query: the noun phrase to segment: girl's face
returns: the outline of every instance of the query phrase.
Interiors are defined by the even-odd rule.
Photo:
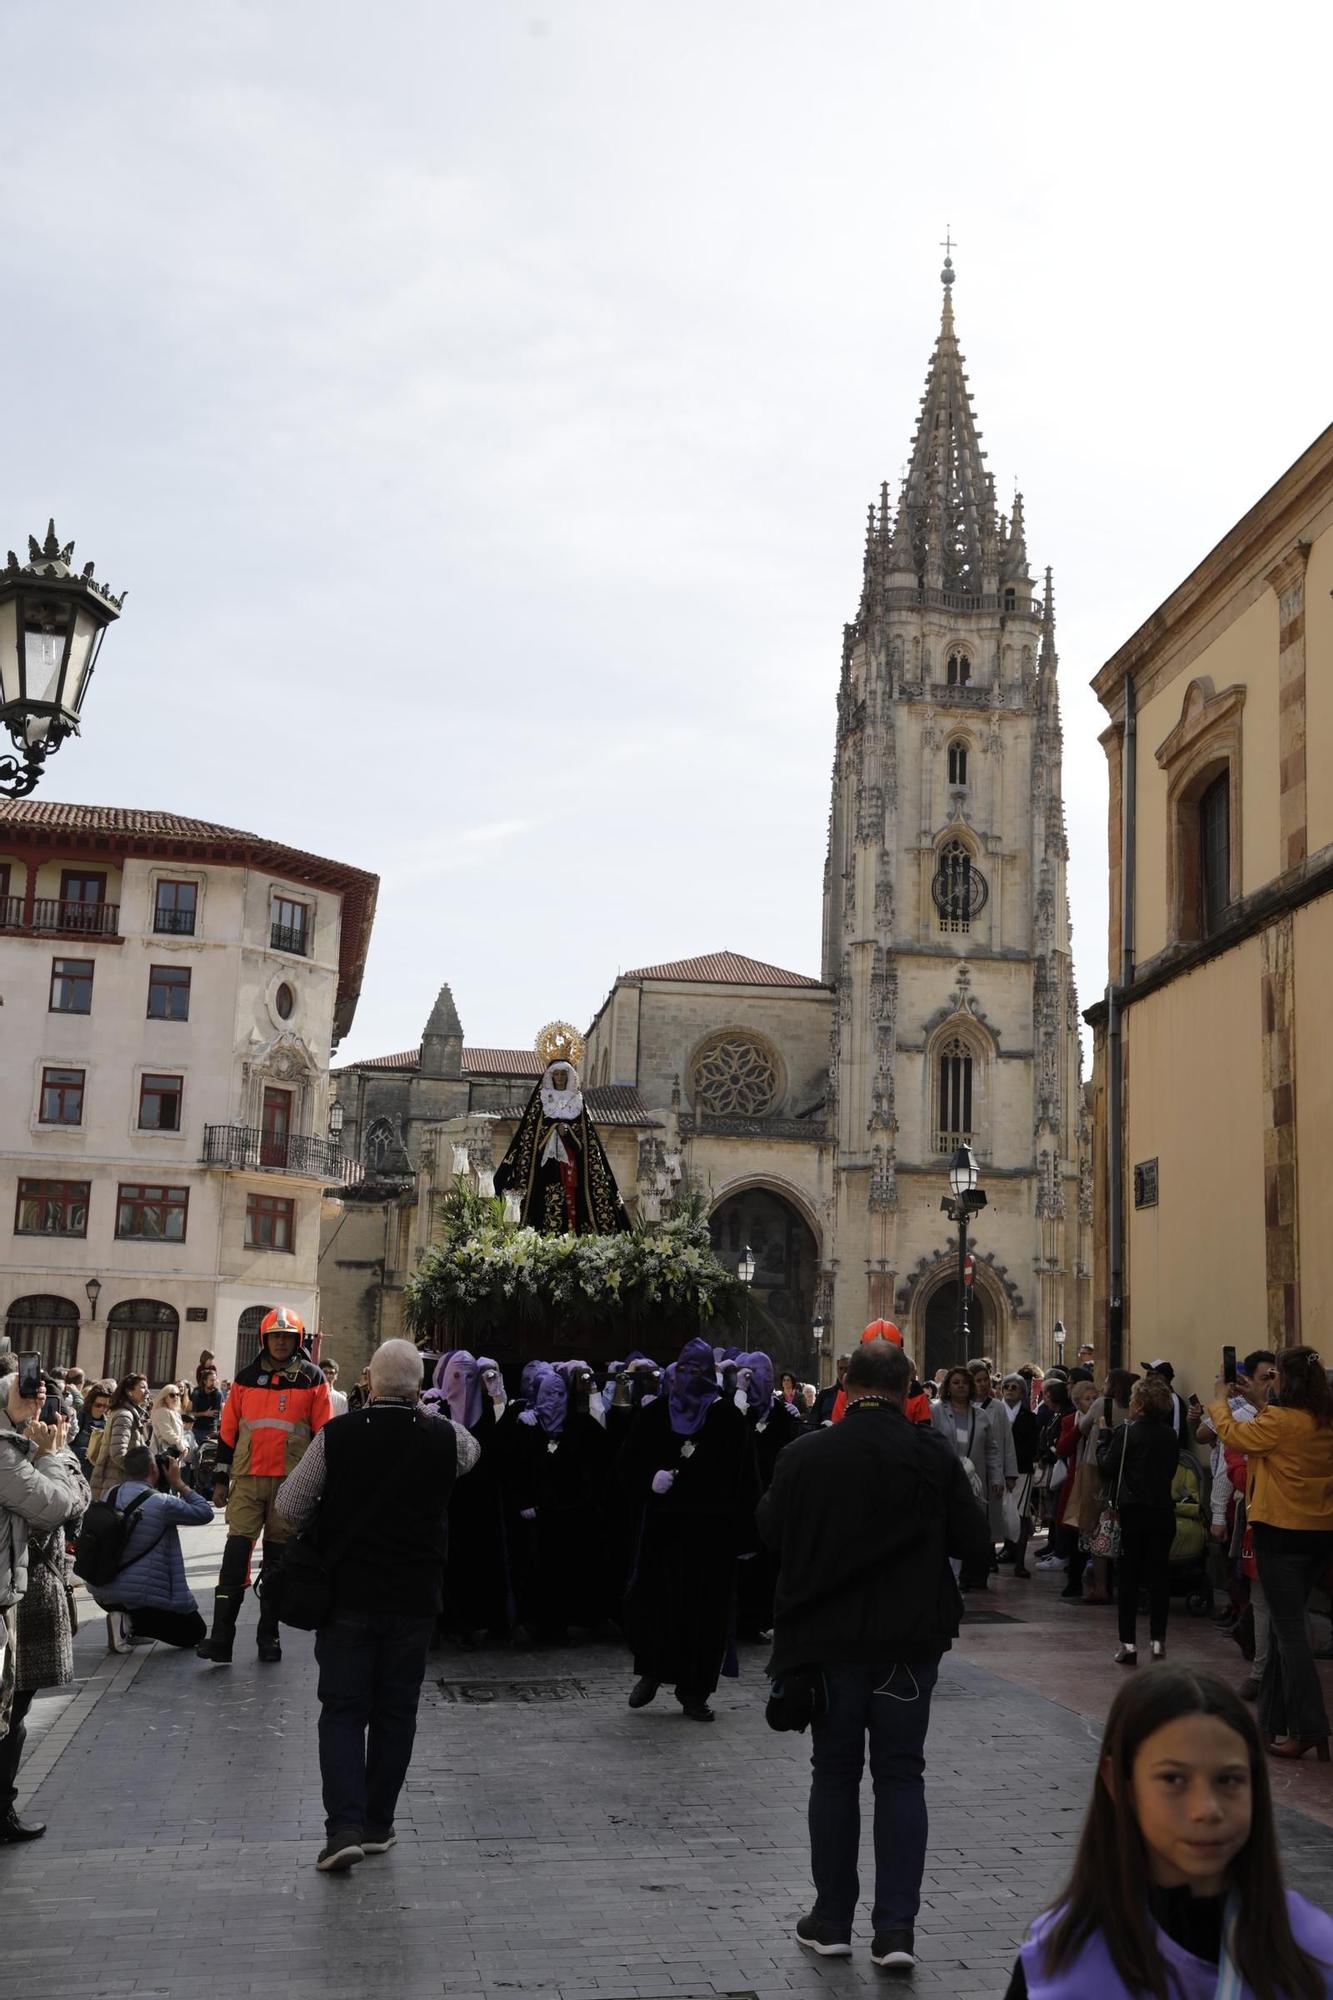
[[[88,1408],[90,1416],[94,1419],[105,1416],[108,1409],[108,1398],[102,1394],[89,1400]]]
[[[952,1400],[960,1404],[971,1400],[972,1379],[965,1371],[959,1370],[951,1373],[947,1379],[945,1386],[945,1393]]]
[[[1246,1843],[1251,1829],[1252,1796],[1249,1751],[1245,1739],[1218,1717],[1198,1714],[1181,1717],[1161,1727],[1142,1742],[1134,1760],[1130,1785],[1133,1807],[1147,1851],[1152,1879],[1160,1887],[1188,1886],[1198,1896],[1224,1893],[1228,1866]]]

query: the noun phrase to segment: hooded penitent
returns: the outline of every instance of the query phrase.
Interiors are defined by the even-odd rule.
[[[520,1378],[520,1398],[526,1406],[532,1406],[540,1381],[545,1374],[552,1372],[550,1364],[543,1360],[533,1360],[524,1365]]]
[[[441,1356],[435,1367],[432,1379],[432,1387],[443,1394],[445,1374],[453,1355],[460,1350],[446,1350]]]
[[[775,1372],[771,1358],[761,1351],[741,1353],[739,1360],[740,1379],[747,1399],[747,1410],[758,1421],[765,1420],[771,1411],[775,1386]]]
[[[711,1406],[721,1393],[716,1377],[716,1367],[712,1347],[700,1337],[686,1343],[669,1374],[668,1406],[671,1429],[678,1435],[692,1436],[701,1428]]]
[[[551,1370],[541,1377],[537,1386],[533,1412],[539,1427],[550,1437],[559,1437],[564,1430],[568,1409],[568,1394],[565,1381],[559,1372]]]
[[[662,1385],[662,1371],[652,1359],[635,1350],[626,1360],[625,1375],[629,1382],[631,1404],[637,1408],[654,1401]]]
[[[458,1350],[451,1354],[444,1371],[442,1391],[452,1419],[470,1429],[481,1420],[485,1399],[478,1362],[468,1350]]]

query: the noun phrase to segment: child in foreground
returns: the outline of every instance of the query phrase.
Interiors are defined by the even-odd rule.
[[[1264,1751],[1251,1713],[1230,1687],[1214,1675],[1161,1665],[1123,1687],[1107,1718],[1094,1789],[1070,1880],[1057,1901],[1033,1923],[1015,1966],[1005,2000],[1279,2000],[1329,2000],[1333,1993],[1333,1918],[1283,1886]]]

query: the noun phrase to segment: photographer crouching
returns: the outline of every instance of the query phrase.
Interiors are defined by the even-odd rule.
[[[64,1587],[63,1525],[86,1509],[91,1494],[66,1439],[68,1422],[41,1423],[40,1414],[47,1391],[38,1355],[0,1354],[0,1844],[33,1840],[45,1833],[45,1825],[22,1822],[15,1808],[16,1777],[25,1739],[25,1718],[37,1690],[72,1678],[72,1648],[67,1594]],[[24,1607],[33,1568],[49,1560],[60,1564],[59,1585],[50,1601],[52,1622],[47,1630],[45,1593],[36,1591],[24,1617]],[[68,1670],[62,1672],[66,1652],[71,1656]],[[54,1665],[43,1656],[57,1654]]]
[[[107,1614],[110,1650],[127,1653],[134,1643],[156,1639],[180,1648],[193,1647],[205,1636],[206,1627],[188,1583],[177,1531],[183,1527],[204,1527],[214,1519],[214,1507],[184,1484],[181,1460],[141,1445],[126,1453],[124,1481],[103,1497],[121,1513],[132,1517],[118,1572],[109,1582],[89,1585],[93,1598]]]

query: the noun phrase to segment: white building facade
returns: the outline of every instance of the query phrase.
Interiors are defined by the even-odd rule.
[[[168,814],[27,800],[0,807],[0,1031],[6,1056],[0,1078],[0,1310],[10,1343],[101,1379],[142,1371],[153,1384],[193,1371],[200,1349],[212,1350],[225,1377],[252,1355],[261,1314],[276,1302],[294,1306],[312,1330],[318,1325],[317,1265],[322,1191],[349,1172],[329,1128],[328,1062],[356,1007],[378,885],[374,875],[246,833]]]

